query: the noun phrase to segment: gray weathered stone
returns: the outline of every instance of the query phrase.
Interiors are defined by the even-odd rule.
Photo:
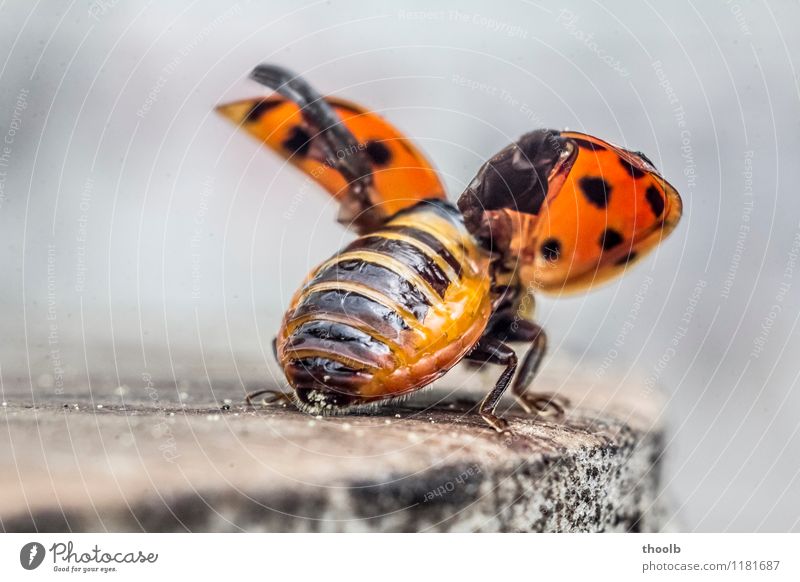
[[[374,414],[315,419],[283,407],[255,410],[243,408],[241,387],[228,382],[213,382],[213,398],[198,397],[190,382],[182,400],[163,397],[169,382],[151,382],[163,395],[157,402],[146,389],[117,391],[100,381],[93,382],[94,392],[112,396],[91,400],[82,386],[73,386],[73,395],[61,395],[33,405],[29,389],[6,386],[0,433],[0,526],[7,531],[186,531],[652,531],[660,528],[659,465],[664,440],[658,424],[660,405],[656,398],[635,388],[607,382],[585,393],[590,383],[571,379],[569,386],[558,389],[574,401],[566,421],[555,423],[528,418],[514,407],[508,413],[515,436],[499,438],[470,410],[478,396],[467,402],[438,389],[415,398],[402,407],[389,407]]]

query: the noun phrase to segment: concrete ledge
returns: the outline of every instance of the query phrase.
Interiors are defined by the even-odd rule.
[[[33,405],[21,393],[8,398],[0,416],[8,430],[0,430],[0,524],[5,531],[565,531],[657,531],[662,525],[659,498],[659,466],[664,438],[657,426],[658,406],[641,407],[642,393],[615,385],[592,389],[602,396],[587,397],[576,382],[571,393],[561,388],[575,402],[565,422],[539,422],[512,408],[507,414],[512,423],[513,438],[498,437],[470,412],[475,401],[454,400],[446,391],[429,392],[402,408],[388,408],[374,415],[314,419],[284,407],[252,411],[241,406],[241,387],[214,383],[214,403],[148,400],[140,389],[135,396],[106,386],[110,398],[91,400],[77,393]]]

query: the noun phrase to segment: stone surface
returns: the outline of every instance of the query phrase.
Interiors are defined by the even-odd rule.
[[[472,411],[480,394],[458,395],[441,387],[372,414],[316,419],[281,406],[253,410],[242,406],[242,387],[229,381],[211,381],[204,387],[183,381],[178,392],[173,381],[134,377],[121,388],[97,378],[89,389],[77,380],[68,384],[65,393],[32,402],[30,383],[5,380],[0,435],[0,526],[7,531],[651,531],[660,529],[659,463],[664,439],[659,424],[661,401],[630,384],[576,378],[567,368],[556,372],[538,382],[542,389],[557,390],[574,402],[562,423],[530,419],[514,406],[507,411],[514,433],[512,437],[496,436]],[[493,375],[483,374],[480,381],[487,384]],[[457,386],[458,373],[447,382]]]

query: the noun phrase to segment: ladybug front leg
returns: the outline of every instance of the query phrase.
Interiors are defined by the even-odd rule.
[[[495,409],[512,379],[517,367],[517,357],[513,349],[494,337],[488,336],[483,336],[467,355],[467,359],[475,362],[505,365],[505,369],[491,391],[480,404],[479,413],[486,422],[499,433],[508,433],[508,422],[495,414]]]
[[[517,376],[512,384],[512,394],[527,413],[558,418],[562,417],[569,402],[566,398],[550,393],[540,393],[528,391],[539,369],[544,356],[547,350],[547,337],[545,331],[539,325],[523,319],[508,323],[506,341],[519,341],[530,342],[530,346],[524,356]]]

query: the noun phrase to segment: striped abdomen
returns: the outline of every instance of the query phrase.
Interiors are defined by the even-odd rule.
[[[333,411],[352,405],[398,396],[429,384],[458,362],[481,335],[490,314],[488,259],[476,246],[465,229],[458,213],[453,207],[440,201],[426,201],[397,215],[379,230],[358,239],[315,270],[293,300],[279,335],[278,357],[302,407],[315,412]]]

